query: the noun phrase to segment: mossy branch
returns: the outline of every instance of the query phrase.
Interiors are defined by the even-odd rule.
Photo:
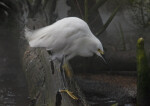
[[[148,70],[148,65],[146,55],[144,48],[144,39],[143,38],[139,38],[137,42],[137,68],[138,72],[144,70]]]
[[[121,5],[117,6],[111,15],[108,19],[106,23],[103,25],[102,29],[101,29],[96,33],[96,37],[97,36],[105,31],[106,29],[113,19],[118,11],[120,7],[120,6]]]
[[[137,42],[137,106],[149,106],[150,104],[149,97],[150,99],[150,83],[149,85],[150,79],[150,69],[149,71],[148,63],[146,55],[144,48],[144,40],[143,38],[139,38]]]

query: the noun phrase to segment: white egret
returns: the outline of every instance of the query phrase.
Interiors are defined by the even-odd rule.
[[[25,31],[25,36],[28,41],[30,46],[33,47],[45,47],[49,52],[49,50],[52,51],[51,61],[56,59],[62,62],[61,63],[61,64],[66,63],[64,62],[68,61],[75,56],[80,56],[87,57],[92,56],[95,54],[101,57],[104,54],[103,47],[99,39],[94,36],[86,22],[76,17],[69,17],[60,20],[51,25],[45,27],[32,31],[26,28]],[[69,91],[67,90],[66,91],[69,95]]]

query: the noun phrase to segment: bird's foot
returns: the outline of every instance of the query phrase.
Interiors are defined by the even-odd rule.
[[[73,93],[74,92],[72,92],[67,89],[62,89],[64,90],[59,90],[60,93],[66,92],[72,99],[77,100],[78,100],[78,96],[77,98]]]

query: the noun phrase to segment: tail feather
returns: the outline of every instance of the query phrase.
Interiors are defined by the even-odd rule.
[[[52,30],[51,26],[46,26],[48,27],[39,28],[41,29],[32,30],[26,27],[25,26],[24,33],[25,37],[29,43],[30,47],[47,47],[48,44],[45,43],[48,42],[47,39],[44,39],[50,37],[51,36],[50,32],[52,32],[53,28]]]

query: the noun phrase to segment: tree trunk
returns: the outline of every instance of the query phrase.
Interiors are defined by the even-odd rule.
[[[61,77],[61,73],[59,70],[59,65],[56,61],[54,64],[54,74],[52,71],[52,63],[51,65],[48,59],[49,55],[46,51],[45,49],[35,49],[28,47],[24,53],[23,60],[23,68],[25,72],[28,84],[29,90],[29,94],[32,106],[40,106],[44,105],[49,106],[82,106],[87,105],[85,102],[83,95],[81,93],[80,89],[77,84],[72,77],[72,80],[68,82],[68,79],[66,79],[69,90],[73,92],[75,96],[76,96],[80,99],[78,100],[74,100],[66,93],[60,93],[58,92],[59,90],[64,88],[63,83],[64,83]]]

